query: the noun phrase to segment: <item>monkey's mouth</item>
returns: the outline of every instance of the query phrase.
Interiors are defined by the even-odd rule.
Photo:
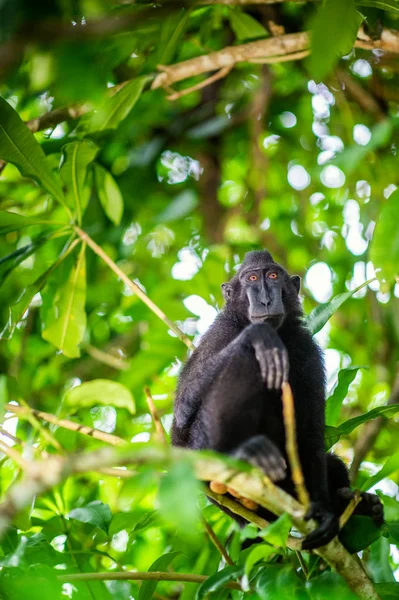
[[[270,325],[277,330],[281,326],[283,319],[283,314],[265,314],[263,315],[250,315],[250,321],[255,324],[262,323],[266,323]]]

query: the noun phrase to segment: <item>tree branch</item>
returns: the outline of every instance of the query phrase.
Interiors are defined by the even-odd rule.
[[[250,498],[265,508],[277,515],[287,512],[298,530],[305,534],[309,533],[316,526],[315,522],[304,521],[305,509],[295,499],[281,489],[276,487],[259,471],[226,457],[220,457],[214,453],[193,451],[177,448],[148,446],[147,444],[134,444],[126,448],[105,448],[95,452],[64,457],[49,456],[46,461],[40,461],[30,464],[23,479],[10,488],[0,508],[0,535],[4,534],[5,530],[16,514],[30,504],[36,496],[58,485],[70,475],[93,471],[117,465],[129,465],[152,464],[164,467],[175,461],[188,460],[193,466],[197,478],[206,481],[216,480],[226,484],[244,497]],[[333,568],[344,577],[351,588],[362,600],[378,600],[378,596],[370,580],[359,564],[343,547],[336,537],[327,545],[315,551]],[[242,465],[242,471],[238,465]]]
[[[57,426],[85,435],[89,436],[115,446],[126,444],[125,441],[117,436],[71,421],[64,419],[58,419],[55,415],[27,407],[23,407],[12,404],[8,404],[4,407],[6,411],[16,414],[17,416],[29,419],[30,416],[36,417]]]
[[[194,583],[202,583],[208,579],[208,576],[188,573],[182,573],[153,571],[149,572],[127,571],[121,572],[85,573],[77,573],[66,575],[61,575],[57,576],[58,581],[72,583],[81,581],[102,581],[125,580],[180,581]],[[242,590],[242,586],[234,582],[227,582],[224,587],[237,590]]]
[[[283,61],[288,54],[292,60],[298,52],[298,58],[302,58],[304,52],[310,49],[310,36],[308,32],[300,32],[269,38],[235,46],[229,46],[217,51],[172,65],[166,66],[161,65],[157,68],[162,72],[153,80],[152,89],[156,89],[160,87],[169,87],[175,83],[197,75],[228,68],[233,68],[237,63],[244,62],[272,59],[276,61]],[[366,49],[380,49],[388,52],[399,53],[399,31],[384,28],[379,40],[373,40],[360,28],[354,47]]]

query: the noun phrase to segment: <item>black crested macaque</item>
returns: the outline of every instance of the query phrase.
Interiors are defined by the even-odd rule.
[[[281,385],[286,380],[291,385],[295,404],[298,449],[307,487],[311,498],[311,505],[307,518],[315,518],[320,526],[304,539],[303,548],[309,550],[326,544],[339,532],[339,516],[352,496],[347,470],[341,460],[333,454],[327,454],[324,449],[325,409],[325,376],[322,352],[303,322],[303,312],[299,301],[300,277],[289,275],[266,251],[255,251],[247,254],[238,272],[229,282],[222,285],[226,305],[183,368],[180,376],[175,404],[172,437],[172,444],[195,449],[211,449],[230,454],[260,467],[268,476],[289,493],[296,495],[290,476],[285,447],[285,433],[282,414]],[[364,494],[356,512],[370,516],[379,524],[383,522],[383,508],[378,496],[371,494]],[[258,513],[270,519],[270,514],[260,507]]]

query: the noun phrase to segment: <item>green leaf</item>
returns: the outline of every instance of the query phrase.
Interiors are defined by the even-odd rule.
[[[131,414],[135,414],[135,404],[131,393],[124,385],[115,381],[104,379],[95,379],[84,383],[69,390],[64,397],[64,401],[68,406],[72,406],[76,409],[91,407],[101,405],[112,406],[119,408],[126,408]]]
[[[393,473],[399,470],[399,452],[397,452],[388,458],[388,459],[380,470],[374,475],[370,477],[366,480],[362,486],[362,491],[366,491],[378,483],[383,479],[390,476]]]
[[[85,253],[86,247],[83,243],[76,262],[66,282],[57,289],[54,297],[52,311],[48,313],[48,317],[45,328],[42,332],[42,337],[51,343],[64,353],[67,357],[74,358],[80,356],[79,345],[83,338],[86,326],[86,314],[85,310],[86,292],[86,268]]]
[[[377,592],[381,598],[381,600],[397,600],[399,597],[399,582],[394,582],[396,583],[390,582],[392,583],[375,583],[373,584]]]
[[[359,27],[363,19],[362,15],[355,8],[354,0],[326,0],[318,9],[312,23],[311,44],[311,55],[309,61],[309,66],[312,77],[317,81],[319,81],[326,77],[330,73],[337,62],[340,56],[344,56],[350,52],[356,39]]]
[[[91,524],[107,533],[108,533],[108,528],[112,519],[112,514],[109,505],[97,500],[95,500],[82,507],[74,509],[69,513],[68,517],[81,522]]]
[[[267,559],[271,556],[279,553],[279,550],[272,546],[267,544],[257,544],[250,552],[245,562],[245,575],[250,579],[251,572],[255,564],[260,561]]]
[[[228,13],[228,16],[232,30],[233,30],[238,41],[249,40],[262,37],[265,37],[269,34],[262,24],[250,15],[235,9],[236,8],[231,8]]]
[[[138,78],[127,83],[114,94],[106,99],[102,105],[84,121],[84,125],[89,133],[103,131],[111,129],[116,129],[119,125],[128,115],[133,108],[140,96],[146,84],[154,78],[147,75]]]
[[[70,246],[64,253],[60,255],[56,262],[40,276],[25,288],[25,290],[19,296],[16,302],[9,307],[8,312],[8,319],[4,329],[0,334],[0,339],[9,339],[13,334],[17,325],[20,322],[33,299],[35,295],[41,291],[45,285],[49,277],[53,272],[69,254],[74,248]]]
[[[341,408],[343,401],[347,395],[350,386],[356,376],[359,369],[364,367],[348,367],[339,371],[337,384],[332,393],[327,400],[326,409],[326,423],[331,426],[336,426],[338,421]]]
[[[389,533],[395,543],[399,545],[399,522],[387,522],[386,524],[388,528]],[[384,508],[385,509],[385,505]],[[384,511],[385,514],[385,510]]]
[[[63,181],[66,187],[66,200],[68,205],[76,215],[79,226],[80,225],[90,197],[90,188],[87,184],[87,179],[88,167],[93,161],[98,152],[98,147],[90,140],[85,140],[81,141],[77,141],[66,144],[63,148],[63,161],[60,172]]]
[[[167,65],[172,58],[178,42],[186,26],[194,6],[190,8],[183,8],[179,11],[170,13],[166,18],[160,29],[161,38],[157,54],[158,58],[157,63],[163,65]]]
[[[305,322],[313,335],[322,329],[322,328],[340,307],[345,302],[357,292],[376,279],[374,278],[363,283],[353,290],[335,296],[330,302],[321,304],[314,309],[305,319]]]
[[[0,96],[0,158],[15,165],[20,171],[22,175],[33,178],[55,198],[62,204],[65,205],[65,200],[58,176],[50,169],[47,159],[41,147],[33,135],[20,118],[17,112]]]
[[[197,527],[200,517],[197,505],[197,497],[202,489],[193,472],[192,466],[186,462],[180,462],[172,465],[168,472],[165,474],[160,483],[158,497],[160,505],[160,514],[168,521],[178,527],[180,535],[191,538],[197,534]],[[180,502],[183,497],[185,502]]]
[[[376,525],[372,518],[361,515],[352,515],[348,522],[340,533],[340,540],[348,551],[352,554],[360,551],[367,547],[378,539],[383,534],[383,528]]]
[[[95,179],[97,191],[101,204],[107,217],[116,225],[120,223],[123,213],[123,199],[119,188],[111,173],[99,164],[95,164],[94,169]]]
[[[320,575],[318,575],[307,582],[307,589],[312,600],[358,600],[358,595],[351,591],[343,577],[334,572],[325,572]]]
[[[43,235],[25,246],[20,248],[6,256],[0,259],[0,285],[2,285],[9,274],[18,266],[30,256],[35,253],[38,248],[39,248],[53,236],[48,235]]]
[[[18,231],[24,228],[35,225],[41,224],[52,225],[51,221],[42,220],[42,219],[34,217],[27,217],[16,213],[4,211],[0,211],[0,235],[4,235],[11,232]]]
[[[373,581],[376,581],[380,583],[384,583],[395,582],[395,578],[391,568],[389,559],[390,555],[390,545],[388,539],[384,537],[382,537],[372,544],[370,548],[370,552],[367,563],[367,567]]]
[[[339,440],[342,435],[348,435],[356,428],[360,425],[375,418],[382,416],[386,418],[390,418],[399,412],[399,404],[395,404],[393,405],[387,405],[375,408],[363,415],[347,420],[338,427],[327,426],[325,433],[325,440],[327,448],[331,447],[333,445]]]
[[[259,536],[264,538],[266,541],[275,546],[286,548],[287,541],[288,537],[292,524],[292,520],[288,514],[284,513],[277,520],[270,524],[267,528],[263,529],[259,532]]]
[[[196,600],[200,600],[206,597],[209,593],[214,592],[222,588],[225,584],[237,579],[243,575],[244,567],[240,565],[232,565],[224,568],[208,578],[197,590]]]
[[[399,5],[398,0],[356,0],[356,5],[359,6],[377,8],[385,10],[399,14]]]
[[[399,187],[389,197],[383,206],[376,225],[370,249],[370,257],[377,272],[378,278],[386,290],[390,289],[395,280],[399,281],[399,229],[397,222],[399,211]]]
[[[153,562],[148,571],[152,572],[161,571],[165,571],[177,556],[182,553],[178,552],[170,552],[161,556]],[[155,591],[158,581],[148,580],[143,582],[139,590],[138,600],[151,600]]]

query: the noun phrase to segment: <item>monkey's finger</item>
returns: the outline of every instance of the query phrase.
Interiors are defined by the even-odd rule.
[[[288,356],[288,352],[287,354],[286,350],[283,350],[282,355],[283,376],[283,382],[284,382],[288,381],[289,367]]]
[[[227,491],[228,493],[236,498],[240,499],[241,498],[240,494],[231,488],[229,487],[227,487]]]
[[[225,484],[215,481],[211,481],[209,485],[210,489],[215,493],[219,494],[223,494],[222,495],[227,493],[227,487]]]
[[[247,498],[241,498],[240,501],[241,504],[246,508],[252,511],[256,511],[258,509],[259,505],[254,501]]]
[[[255,356],[259,365],[262,380],[266,383],[267,377],[267,362],[265,354],[266,352],[264,347],[259,344],[254,344]]]
[[[273,352],[269,350],[266,355],[267,357],[267,385],[268,389],[273,389],[275,388],[276,366],[274,360]]]
[[[280,356],[280,352],[278,348],[274,348],[273,351],[273,362],[275,366],[275,377],[274,388],[278,390],[281,386],[283,377],[283,370],[282,361]]]

